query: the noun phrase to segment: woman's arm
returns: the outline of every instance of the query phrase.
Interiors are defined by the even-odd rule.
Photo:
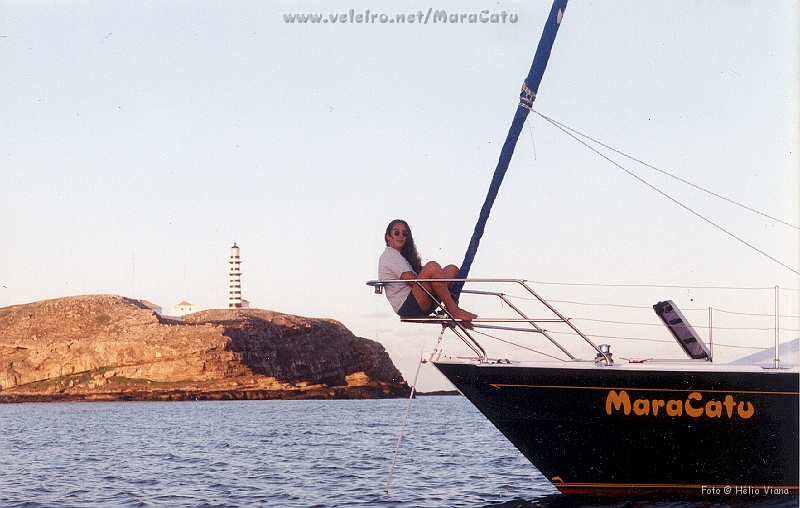
[[[401,274],[399,278],[403,280],[410,280],[408,281],[416,280],[417,278],[416,274],[412,271],[406,271]],[[411,282],[408,283],[411,284]]]

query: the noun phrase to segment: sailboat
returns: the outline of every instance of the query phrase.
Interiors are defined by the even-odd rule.
[[[654,303],[653,311],[675,339],[675,349],[683,358],[617,357],[608,344],[597,344],[523,279],[469,279],[468,274],[493,203],[521,129],[532,106],[566,7],[567,0],[554,0],[530,72],[522,87],[521,99],[458,278],[452,280],[456,297],[464,294],[498,301],[508,314],[501,317],[481,317],[469,323],[459,322],[442,307],[433,316],[400,319],[406,322],[441,325],[440,342],[445,333],[453,333],[473,352],[471,357],[446,356],[438,347],[426,358],[562,493],[609,494],[684,493],[696,495],[777,494],[798,495],[798,427],[799,373],[797,365],[781,364],[776,334],[775,357],[771,362],[747,365],[714,363],[712,351],[672,299]],[[538,336],[561,356],[560,361],[524,361],[490,357],[475,335],[478,330]],[[538,314],[534,317],[508,296],[510,291],[521,292]],[[379,292],[385,285],[401,281],[377,280],[367,282]],[[575,339],[567,345],[564,335]]]
[[[433,357],[433,363],[561,493],[610,494],[682,493],[695,495],[751,493],[797,495],[798,476],[798,367],[713,364],[708,348],[672,301],[656,303],[655,309],[687,357],[682,361],[647,358],[615,359],[608,345],[598,345],[595,359],[563,362],[515,362],[478,357],[473,362],[459,358]],[[548,328],[557,322],[569,327],[569,322],[556,316]],[[535,328],[543,321],[519,318]],[[528,288],[524,280],[516,283]],[[458,331],[468,341],[468,334]]]

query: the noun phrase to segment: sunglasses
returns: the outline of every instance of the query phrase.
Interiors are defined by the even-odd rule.
[[[392,234],[397,237],[399,237],[401,234],[403,237],[407,237],[409,236],[409,232],[406,230],[401,231],[399,230],[393,230]]]

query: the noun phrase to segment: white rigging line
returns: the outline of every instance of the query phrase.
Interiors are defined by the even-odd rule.
[[[551,302],[577,305],[581,306],[604,307],[611,307],[635,309],[652,311],[652,306],[638,306],[618,304],[592,303],[580,302],[564,300],[547,300]],[[714,307],[713,311],[727,314],[769,318],[774,318],[774,314],[770,313],[750,313],[730,311]],[[703,308],[680,308],[684,312],[705,312],[709,309],[705,307]],[[794,315],[780,314],[780,318],[792,318],[796,319],[800,316]]]
[[[549,282],[525,280],[528,282],[539,285],[583,286],[590,287],[616,287],[639,288],[656,288],[689,289],[731,290],[765,290],[774,291],[774,286],[766,287],[748,287],[726,286],[702,286],[680,285],[635,284],[612,284],[590,283]],[[799,289],[781,287],[780,291],[800,291]]]
[[[618,150],[595,139],[589,136],[579,132],[559,122],[539,114],[544,118],[555,125],[587,139],[622,156],[632,160],[667,176],[699,190],[752,212],[774,221],[796,229],[800,231],[800,227],[769,215],[754,209],[743,204],[706,189],[656,167]]]
[[[569,129],[558,122],[532,109],[532,111],[578,142],[623,171],[668,199],[704,221],[757,252],[783,267],[800,276],[800,274],[797,270],[785,264],[763,251],[727,230],[682,203],[664,192],[616,162],[571,132],[574,129]],[[588,139],[592,139],[582,134],[576,133]]]
[[[600,307],[608,307],[623,308],[652,311],[652,306],[639,306],[619,304],[601,303],[592,303],[563,300],[549,299],[548,301],[554,303],[559,303],[583,306]],[[750,313],[731,311],[714,307],[713,311],[727,314],[768,318],[774,318],[774,314],[770,313]],[[694,312],[705,312],[709,309],[706,307],[702,308],[682,308],[681,310],[685,312],[689,311]],[[783,318],[796,319],[800,316],[796,315],[780,314],[779,317]],[[531,298],[518,297],[506,295],[508,298],[512,298],[532,301],[536,301]]]
[[[655,339],[640,337],[627,337],[612,335],[603,335],[587,333],[586,336],[591,338],[600,339],[610,339],[627,340],[658,343],[669,344],[674,344],[675,340]],[[764,350],[771,349],[760,346],[748,346],[727,344],[714,341],[714,347],[722,347],[740,349],[753,349]],[[570,332],[563,332],[550,330],[547,332],[556,335],[575,335]]]
[[[479,334],[491,339],[492,339],[523,349],[545,356],[554,359],[561,361],[567,361],[565,360],[548,354],[514,342],[503,339],[497,336],[491,335],[487,333],[477,330],[473,330],[473,333]]]

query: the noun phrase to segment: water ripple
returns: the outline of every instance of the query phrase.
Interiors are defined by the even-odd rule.
[[[384,491],[406,401],[236,401],[38,404],[0,405],[0,507],[223,507],[275,506],[286,507],[418,507],[569,508],[587,506],[672,508],[670,500],[599,500],[559,496],[551,485],[462,397],[423,397],[414,401],[388,495]],[[699,500],[695,508],[724,506]]]

